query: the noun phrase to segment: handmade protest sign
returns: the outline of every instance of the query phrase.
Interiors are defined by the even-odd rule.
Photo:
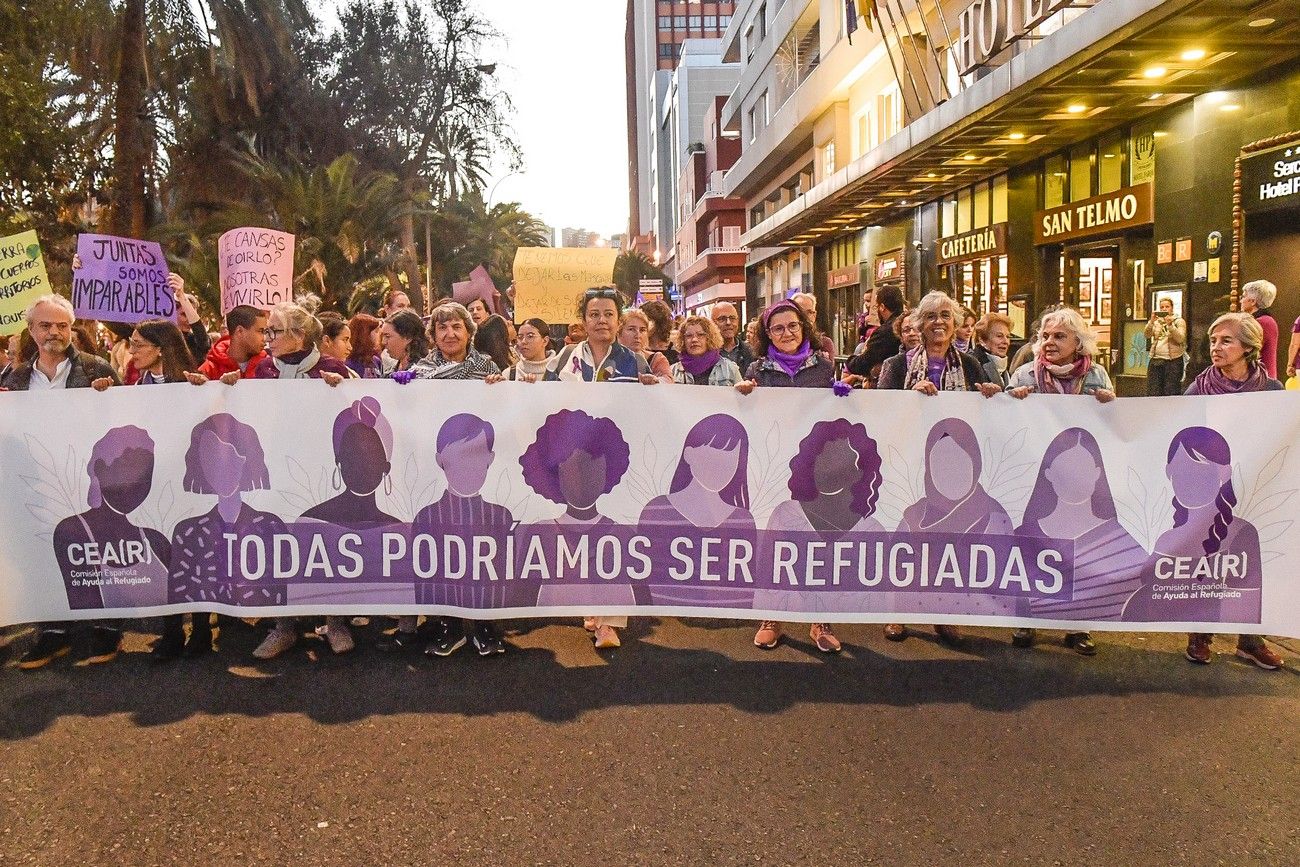
[[[278,303],[292,300],[295,235],[271,229],[251,227],[229,230],[218,239],[219,275],[221,290],[221,309],[223,315],[236,306],[245,305],[266,310]]]
[[[176,319],[176,300],[167,280],[168,269],[161,246],[154,242],[98,234],[80,234],[77,249],[81,267],[73,273],[72,301],[76,317],[126,323],[135,323],[151,319]]]
[[[521,247],[517,251],[513,267],[516,294],[515,299],[516,320],[538,317],[551,324],[563,324],[578,321],[577,308],[581,293],[590,287],[607,285],[612,281],[618,250],[606,248],[539,248]]]
[[[52,291],[35,230],[30,230],[0,239],[0,336],[20,333],[25,327],[24,316],[26,309],[35,299]]]
[[[680,389],[619,385],[353,381],[332,389],[317,381],[251,381],[229,386],[25,392],[5,396],[13,410],[0,415],[0,463],[23,469],[13,493],[0,503],[0,624],[216,610],[242,616],[423,613],[487,618],[627,614],[844,622],[902,622],[1089,629],[1300,634],[1299,542],[1288,514],[1300,481],[1300,405],[1286,392],[1161,399],[1159,414],[1144,400],[1098,401],[1034,395],[1024,400],[869,390],[838,398],[828,389]]]

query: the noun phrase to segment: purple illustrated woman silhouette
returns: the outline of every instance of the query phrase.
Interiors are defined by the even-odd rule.
[[[1139,585],[1148,554],[1118,522],[1099,446],[1090,432],[1080,428],[1070,428],[1056,436],[1046,450],[1018,535],[1074,541],[1073,596],[1069,601],[1033,600],[1021,604],[1020,615],[1049,619],[1107,621],[1120,619],[1125,603]],[[1086,632],[1067,633],[1066,644],[1082,655],[1092,655],[1096,649]],[[1017,629],[1012,639],[1016,646],[1027,647],[1034,642],[1035,630]]]
[[[881,459],[877,446],[862,424],[839,419],[815,423],[790,463],[791,474],[789,484],[792,499],[777,506],[768,520],[768,531],[816,532],[825,541],[838,541],[848,533],[884,532],[874,515],[882,482]],[[863,605],[861,593],[829,591],[812,594],[781,590],[759,590],[754,593],[754,608],[774,610],[807,611],[845,610]],[[809,634],[820,651],[836,652],[842,648],[827,623],[814,623]],[[781,636],[778,622],[764,621],[755,637],[756,646],[773,648]]]
[[[417,513],[413,528],[416,533],[457,533],[497,536],[498,550],[503,551],[514,523],[513,515],[504,507],[487,501],[480,495],[494,458],[495,431],[492,426],[473,414],[457,414],[442,425],[436,440],[437,463],[447,478],[447,488],[442,497]],[[416,598],[419,603],[481,608],[503,607],[507,605],[507,588],[502,582],[465,585],[417,583]],[[448,656],[467,642],[465,626],[469,626],[469,640],[481,656],[505,652],[506,648],[492,621],[462,622],[456,618],[443,618],[438,636],[430,648],[433,655]],[[413,631],[415,623],[407,621],[402,625]]]
[[[169,603],[203,602],[256,606],[285,604],[285,591],[283,585],[239,581],[215,552],[224,551],[224,534],[263,537],[269,545],[272,535],[284,532],[284,524],[278,516],[254,509],[243,502],[242,493],[270,488],[270,481],[262,447],[255,430],[225,412],[206,418],[193,428],[185,460],[184,488],[188,492],[216,496],[216,506],[205,514],[179,522],[173,531],[171,567],[168,580]],[[212,636],[209,616],[197,614],[193,616],[191,636],[185,646],[186,655],[195,656],[211,650]],[[160,646],[175,646],[183,637],[183,615],[166,616]]]
[[[565,507],[565,513],[547,523],[574,530],[587,530],[614,523],[598,513],[596,505],[599,498],[614,490],[629,467],[630,449],[617,425],[610,419],[593,417],[580,410],[561,410],[546,418],[534,441],[520,458],[525,481],[540,496]],[[628,585],[608,586],[542,586],[536,604],[543,606],[603,605],[631,605],[637,601],[633,588]],[[588,619],[599,647],[618,647],[617,629],[626,626],[626,616],[603,616]]]
[[[729,535],[754,532],[755,524],[749,509],[749,495],[747,479],[749,443],[746,429],[730,415],[714,414],[695,424],[686,437],[668,494],[654,498],[643,508],[640,524],[726,530]],[[663,605],[711,605],[750,608],[753,594],[746,588],[655,586],[651,592],[653,603]]]
[[[90,479],[87,511],[65,519],[56,526],[53,536],[54,552],[64,579],[70,609],[131,608],[162,604],[167,601],[167,578],[171,547],[164,536],[157,531],[136,526],[126,517],[143,503],[150,492],[154,467],[154,442],[146,431],[133,425],[110,429],[93,447],[87,468]]]
[[[350,530],[364,530],[400,523],[399,519],[381,510],[376,502],[376,493],[382,485],[391,490],[390,478],[393,431],[375,398],[368,396],[354,402],[336,416],[332,430],[332,442],[335,464],[332,481],[340,493],[303,513],[301,519],[322,522]],[[283,653],[297,642],[298,632],[295,618],[277,618],[275,626],[253,655],[260,659],[270,659]],[[348,653],[355,647],[346,616],[331,615],[326,618],[325,635],[334,654]],[[293,586],[293,601],[340,602],[338,585],[317,586],[298,584]],[[372,599],[380,592],[391,590],[399,596],[393,601],[410,602],[409,584],[385,588],[370,584],[366,595]]]
[[[1262,567],[1258,530],[1249,522],[1233,513],[1238,502],[1232,481],[1232,458],[1229,444],[1217,431],[1204,427],[1190,427],[1177,433],[1167,451],[1166,475],[1173,489],[1174,525],[1160,536],[1148,561],[1144,583],[1132,595],[1124,611],[1124,620],[1139,621],[1259,623],[1262,605]],[[1189,639],[1188,658],[1198,662],[1209,662],[1209,634],[1193,634]],[[1263,641],[1254,635],[1241,635],[1237,652],[1255,663],[1254,648]],[[1204,648],[1193,646],[1203,640]]]
[[[936,423],[927,436],[925,451],[924,496],[905,510],[897,531],[918,533],[1011,534],[1012,526],[1005,509],[985,491],[979,481],[982,470],[982,456],[977,438],[970,425],[961,419],[951,418]],[[894,593],[894,603],[919,613],[981,615],[1005,615],[1014,612],[1014,602],[975,593],[939,593]],[[960,634],[954,626],[936,625],[935,632],[948,645],[960,642]],[[890,640],[902,640],[908,634],[902,624],[889,624],[884,631]]]

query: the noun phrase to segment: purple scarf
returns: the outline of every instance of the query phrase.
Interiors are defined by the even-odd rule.
[[[810,342],[806,340],[794,354],[789,354],[779,351],[774,344],[770,346],[767,354],[769,359],[775,362],[792,378],[800,371],[813,352]]]
[[[721,357],[720,350],[712,350],[700,355],[691,355],[684,352],[680,355],[680,362],[684,370],[694,378],[698,378],[705,375],[717,364]]]
[[[1197,392],[1202,395],[1220,395],[1264,390],[1268,381],[1267,373],[1259,363],[1248,364],[1248,374],[1245,380],[1239,381],[1229,378],[1216,367],[1210,366],[1200,373],[1195,380]]]

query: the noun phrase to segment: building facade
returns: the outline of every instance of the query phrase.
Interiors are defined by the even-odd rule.
[[[673,242],[673,232],[662,233],[660,225],[672,222],[674,190],[678,174],[665,164],[672,158],[664,138],[664,126],[674,74],[684,57],[686,40],[717,40],[728,29],[736,0],[628,0],[625,37],[630,210],[627,247],[653,257],[658,252],[661,261]]]
[[[852,350],[853,322],[878,286],[894,281],[912,299],[941,288],[977,312],[1004,311],[1023,337],[1044,308],[1063,302],[1080,308],[1098,337],[1104,363],[1126,393],[1142,392],[1147,359],[1143,327],[1157,299],[1169,297],[1190,322],[1192,369],[1208,363],[1205,330],[1216,315],[1233,307],[1242,282],[1264,276],[1280,286],[1273,314],[1285,325],[1300,315],[1296,270],[1300,184],[1289,175],[1300,149],[1300,3],[1233,4],[1216,0],[1103,0],[1075,4],[1053,1],[857,4],[869,14],[850,27],[840,0],[740,2],[723,50],[742,64],[741,80],[724,109],[724,124],[740,134],[743,153],[724,180],[724,190],[746,200],[749,298],[757,308],[797,287],[818,293],[823,326],[844,353]]]

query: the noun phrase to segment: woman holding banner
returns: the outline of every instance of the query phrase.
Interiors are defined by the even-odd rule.
[[[269,327],[267,331],[269,356],[256,368],[255,379],[322,379],[333,386],[352,376],[346,365],[336,359],[322,355],[318,347],[323,334],[321,323],[308,309],[295,302],[283,302],[272,308],[269,315]]]
[[[765,309],[748,335],[756,359],[745,373],[745,378],[733,387],[746,396],[759,387],[831,388],[835,382],[833,364],[813,348],[812,340],[816,335],[815,327],[802,307],[789,300],[783,300]],[[813,623],[810,628],[810,636],[820,649],[826,652],[837,652],[840,648],[829,623]],[[754,645],[768,649],[773,648],[780,642],[781,628],[778,621],[761,621],[754,638]]]
[[[547,366],[555,354],[550,348],[549,327],[546,322],[539,318],[530,318],[518,326],[516,345],[519,360],[499,377],[489,378],[490,382],[503,380],[537,382],[545,377]]]
[[[652,322],[643,311],[638,309],[629,309],[623,314],[618,333],[618,341],[621,346],[625,347],[645,359],[653,374],[665,383],[671,383],[671,362],[662,352],[652,351],[649,347]]]
[[[1043,315],[1034,347],[1032,361],[1015,370],[1006,389],[1011,396],[1022,399],[1032,393],[1067,395],[1093,395],[1101,404],[1116,399],[1113,387],[1106,370],[1091,361],[1097,350],[1096,337],[1078,312],[1070,307],[1062,307]]]
[[[379,378],[389,378],[394,374],[408,371],[430,352],[430,341],[423,320],[413,310],[403,309],[389,315],[380,329],[383,351],[379,361]]]
[[[741,372],[735,363],[721,355],[722,339],[720,331],[711,319],[700,316],[691,316],[684,321],[678,333],[679,361],[670,367],[674,383],[685,384],[733,386],[741,380]]]
[[[348,321],[351,349],[345,364],[361,378],[375,378],[378,372],[382,337],[381,328],[383,323],[374,316],[364,313],[358,313]]]

